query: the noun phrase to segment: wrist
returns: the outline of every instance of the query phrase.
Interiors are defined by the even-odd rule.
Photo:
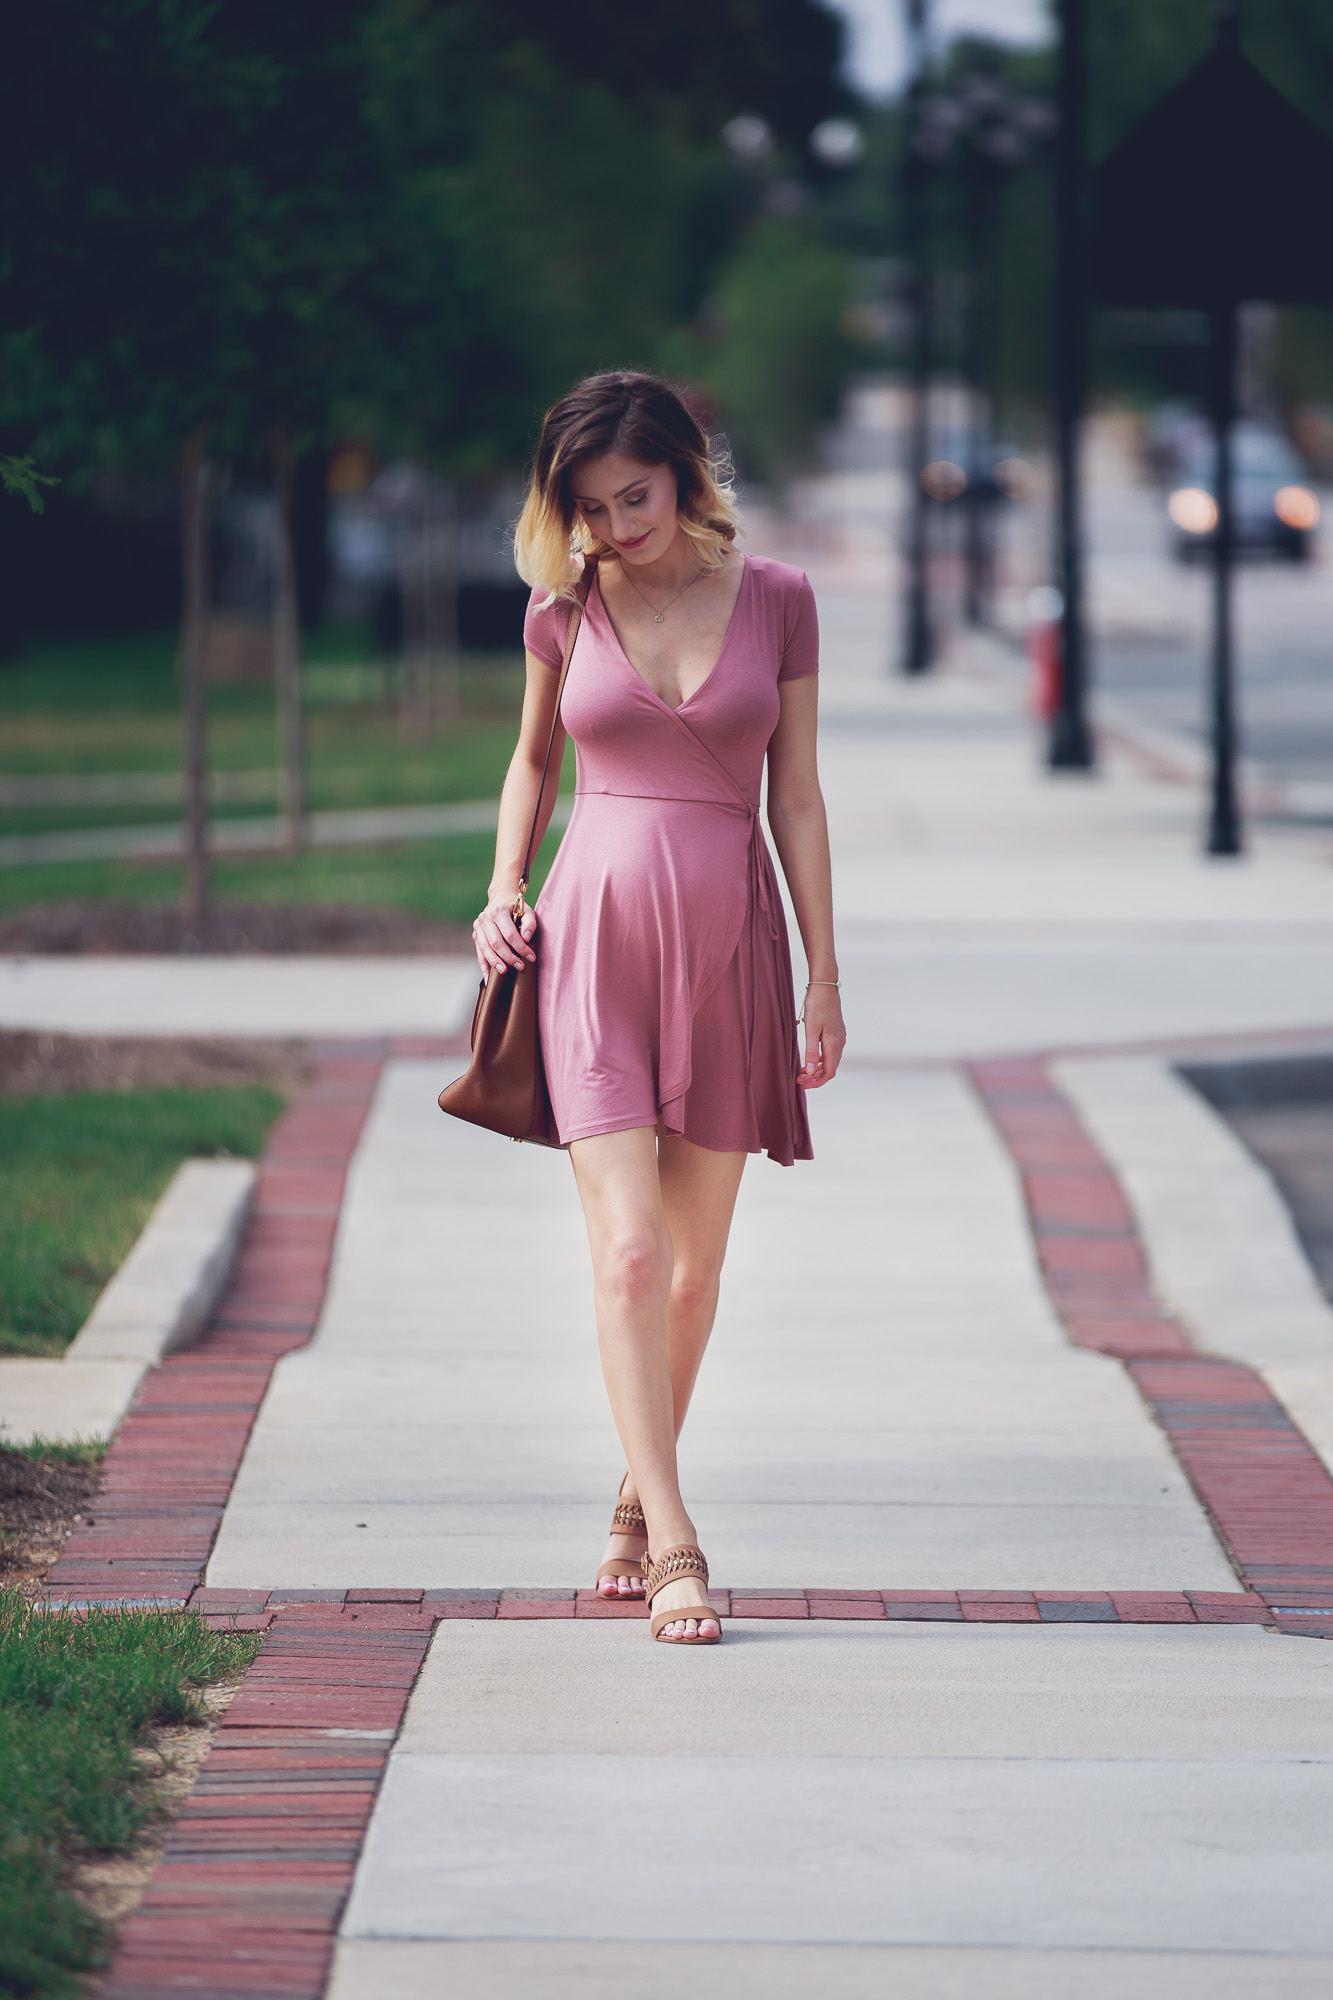
[[[840,977],[836,963],[821,963],[817,962],[808,967],[808,979],[810,984],[819,984],[838,985]]]

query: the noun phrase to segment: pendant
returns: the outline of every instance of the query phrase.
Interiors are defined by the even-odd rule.
[[[659,625],[664,624],[664,612],[659,611],[654,616],[654,622]]]

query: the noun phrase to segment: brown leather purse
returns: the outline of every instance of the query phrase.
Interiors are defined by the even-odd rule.
[[[507,966],[499,973],[493,969],[481,985],[470,1032],[471,1060],[468,1071],[445,1087],[437,1100],[442,1111],[515,1140],[557,1146],[541,1051],[537,999],[537,965],[519,969]],[[571,612],[548,745],[516,898],[511,913],[516,924],[521,924],[542,802],[559,719],[561,701],[584,608],[596,569],[596,557],[587,557]]]

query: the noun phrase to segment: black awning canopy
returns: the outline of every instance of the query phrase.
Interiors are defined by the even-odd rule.
[[[1216,48],[1182,83],[1156,104],[1105,162],[1097,174],[1092,290],[1099,304],[1145,307],[1220,307],[1249,300],[1294,303],[1333,302],[1333,144],[1227,41]]]

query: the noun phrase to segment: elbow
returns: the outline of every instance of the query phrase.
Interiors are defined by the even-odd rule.
[[[817,786],[809,790],[803,789],[795,794],[784,792],[775,793],[770,789],[767,805],[768,823],[776,839],[785,834],[799,834],[803,829],[817,827],[823,824],[825,815],[822,795]]]

